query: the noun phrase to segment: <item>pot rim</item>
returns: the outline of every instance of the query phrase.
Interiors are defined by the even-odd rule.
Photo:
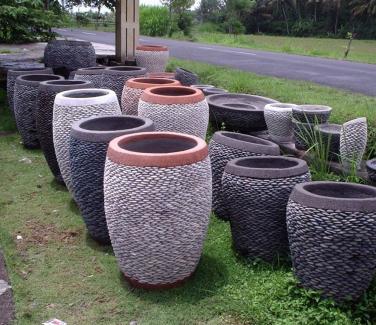
[[[129,76],[133,75],[138,76],[146,74],[146,68],[142,67],[134,66],[112,66],[108,67],[105,67],[105,68],[102,73],[105,75],[107,74],[124,75]]]
[[[288,103],[273,103],[269,104],[266,104],[264,108],[265,111],[266,109],[281,112],[292,112],[293,108],[297,106],[296,104]]]
[[[214,85],[198,84],[194,84],[196,85],[191,85],[190,87],[202,90],[204,89],[211,88],[215,88],[215,86]]]
[[[75,75],[99,75],[103,74],[103,71],[107,68],[104,66],[96,66],[92,67],[82,68],[76,70],[75,73]]]
[[[82,106],[103,104],[113,102],[118,102],[115,92],[109,89],[95,88],[84,88],[78,89],[69,90],[61,92],[56,95],[54,104],[62,106]],[[76,93],[80,92],[91,93],[96,93],[100,92],[104,95],[94,97],[90,97],[76,98],[68,97],[66,96]]]
[[[165,78],[143,77],[136,77],[138,78],[134,78],[128,79],[125,83],[126,87],[138,89],[145,89],[158,86],[181,86],[180,82],[174,79]],[[152,82],[157,81],[154,83]],[[157,82],[159,81],[160,83]],[[163,82],[166,81],[168,82]]]
[[[175,74],[179,72],[177,71],[182,71],[182,72],[191,74],[195,76],[199,76],[194,72],[189,70],[182,67],[177,67],[175,71]]]
[[[54,90],[60,92],[67,90],[74,89],[80,89],[75,87],[83,86],[81,87],[84,88],[89,87],[93,85],[91,81],[85,80],[67,80],[63,79],[65,80],[52,80],[40,82],[39,86],[39,90],[53,89]]]
[[[344,128],[348,126],[348,125],[352,125],[353,123],[364,122],[362,123],[367,123],[367,118],[365,117],[360,117],[346,122],[341,126]]]
[[[88,46],[92,46],[91,42],[86,41],[70,40],[50,40],[47,45],[55,43],[60,44],[73,45]]]
[[[322,113],[331,112],[332,108],[332,107],[325,105],[306,104],[302,104],[304,105],[295,105],[297,106],[293,108],[293,111],[301,113],[309,114],[313,114]]]
[[[376,158],[372,158],[374,159],[367,160],[366,163],[367,168],[372,169],[370,170],[375,170],[376,172]]]
[[[142,45],[138,45],[136,48],[136,50],[145,51],[168,51],[168,47],[163,45],[155,45],[149,44],[146,44]]]
[[[342,125],[338,124],[330,123],[325,123],[321,124],[318,124],[314,126],[315,130],[321,133],[329,134],[334,135],[340,135],[342,129]]]
[[[217,91],[220,91],[220,93],[228,93],[228,90],[224,89],[225,88],[212,87],[208,87],[203,89],[204,90],[210,93],[210,92],[215,91],[213,92]],[[216,94],[218,93],[214,93],[212,94]]]
[[[24,85],[38,86],[42,81],[48,81],[48,80],[52,81],[65,80],[64,77],[58,75],[52,74],[43,74],[34,73],[30,74],[25,74],[21,75],[16,78],[16,83]],[[41,81],[35,80],[28,80],[25,78],[29,78],[31,76],[37,76],[42,77],[47,79],[45,80],[39,80]]]
[[[53,72],[52,68],[48,67],[39,68],[23,68],[9,69],[7,73],[13,76],[17,76],[27,74],[35,74],[32,72],[35,72],[37,74],[41,74],[41,70],[42,71],[50,72],[50,74],[53,74]]]
[[[208,147],[205,141],[198,137],[189,134],[170,132],[141,132],[117,137],[110,142],[107,153],[107,157],[113,162],[129,166],[148,167],[172,167],[192,164],[204,160],[208,155]],[[175,139],[187,140],[195,142],[195,146],[189,149],[175,152],[165,153],[144,153],[135,151],[131,151],[123,148],[120,146],[128,143],[137,142],[138,140],[151,139],[155,139],[157,137],[164,139],[168,138]]]
[[[202,91],[198,89],[185,86],[157,86],[145,89],[140,99],[143,101],[155,104],[167,105],[172,104],[191,104],[203,101],[206,99]],[[173,91],[180,91],[189,93],[185,95],[180,95],[174,96],[168,95],[158,94],[158,91],[168,90],[169,89]]]

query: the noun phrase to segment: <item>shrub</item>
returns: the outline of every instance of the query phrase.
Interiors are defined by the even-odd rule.
[[[169,13],[167,7],[155,6],[140,6],[140,34],[147,36],[163,36],[167,35],[169,28]]]
[[[183,12],[177,15],[177,25],[180,30],[183,31],[184,36],[190,36],[191,34],[192,27],[193,23],[193,19],[191,13],[187,12]]]

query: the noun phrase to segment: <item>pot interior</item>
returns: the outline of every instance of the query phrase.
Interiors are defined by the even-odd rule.
[[[115,131],[135,128],[139,127],[145,124],[145,123],[142,119],[130,117],[119,117],[110,116],[106,117],[101,117],[89,120],[79,124],[82,129],[93,131]]]
[[[269,142],[267,142],[262,139],[256,137],[250,136],[244,135],[246,134],[236,133],[225,132],[221,134],[229,138],[240,141],[251,143],[262,145],[270,145]]]
[[[14,71],[21,72],[26,71],[24,72],[35,71],[44,70],[47,68],[41,67],[39,68],[23,68],[11,69],[8,71]]]
[[[273,157],[253,158],[249,157],[251,158],[242,159],[236,162],[236,165],[243,167],[251,168],[270,169],[285,169],[297,166],[299,162],[281,158],[283,157]]]
[[[328,106],[322,105],[298,105],[297,109],[300,111],[306,112],[308,113],[313,112],[311,113],[318,112],[322,112],[327,111],[332,109]]]
[[[48,81],[48,85],[77,85],[86,84],[87,82],[79,80],[55,80],[53,81]]]
[[[318,184],[312,183],[304,186],[305,190],[313,194],[325,197],[339,198],[350,199],[361,199],[376,198],[376,189],[374,190],[371,188],[358,186],[353,184],[347,183],[348,184],[341,183],[335,184],[337,183],[320,183]]]
[[[104,67],[90,67],[86,68],[82,68],[79,70],[103,70],[106,68]]]
[[[227,107],[234,108],[238,108],[252,110],[256,110],[259,108],[253,105],[241,103],[225,103],[222,105]]]
[[[186,87],[182,87],[176,86],[178,87],[165,87],[155,88],[150,90],[151,93],[156,95],[167,96],[175,97],[182,96],[187,96],[196,94],[196,90],[191,88]]]
[[[24,75],[20,78],[22,78],[22,80],[31,81],[36,81],[38,82],[52,80],[61,80],[60,76],[52,75],[44,74],[46,75],[40,74],[31,74],[29,75]]]
[[[143,69],[141,67],[125,66],[118,66],[116,67],[112,67],[108,68],[109,70],[122,71],[138,71]]]
[[[139,83],[152,84],[154,84],[159,85],[175,83],[175,80],[171,80],[164,78],[166,79],[160,78],[138,78],[134,79],[134,81]]]
[[[73,98],[90,98],[104,96],[108,94],[108,92],[103,90],[90,91],[86,91],[84,90],[82,91],[73,92],[65,94],[64,93],[64,97]]]

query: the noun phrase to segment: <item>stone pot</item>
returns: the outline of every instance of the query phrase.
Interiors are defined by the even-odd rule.
[[[376,158],[369,160],[366,163],[366,167],[368,175],[369,180],[372,182],[376,183]]]
[[[150,118],[155,124],[156,131],[168,131],[185,133],[205,138],[209,119],[209,107],[203,94],[200,90],[188,87],[176,86],[163,86],[145,89],[140,98],[138,109],[139,116]]]
[[[148,132],[119,137],[111,141],[108,150],[104,176],[104,194],[106,218],[113,248],[120,268],[129,282],[134,286],[152,289],[169,288],[181,284],[193,274],[199,262],[208,226],[211,207],[211,172],[207,146],[204,140],[190,135],[166,132]]]
[[[190,71],[183,68],[176,68],[175,75],[175,79],[179,81],[184,86],[190,86],[198,83],[199,79],[198,75],[193,72]]]
[[[86,80],[92,82],[95,88],[101,88],[102,86],[103,72],[105,69],[105,67],[98,66],[94,66],[96,67],[82,68],[77,70],[74,75],[74,79],[77,80]]]
[[[54,104],[53,115],[53,140],[57,159],[63,179],[70,193],[74,197],[73,185],[71,175],[69,151],[69,146],[71,127],[74,122],[87,117],[109,115],[121,115],[120,107],[116,95],[113,91],[106,89],[100,89],[92,88],[90,89],[81,89],[65,91],[56,95]]]
[[[200,89],[202,92],[204,89],[211,88],[215,88],[215,86],[213,85],[197,84],[196,84],[189,86],[193,88]]]
[[[53,111],[55,95],[63,91],[75,89],[90,88],[94,86],[90,81],[70,80],[51,80],[49,81],[44,81],[39,84],[37,100],[37,108],[35,116],[36,120],[36,126],[40,145],[48,165],[55,179],[59,184],[64,185],[64,182],[62,177],[60,171],[56,156],[53,140],[53,128],[52,124],[53,116]]]
[[[287,208],[287,227],[294,272],[298,279],[304,287],[321,291],[323,295],[332,297],[337,301],[359,298],[368,287],[375,273],[376,267],[376,236],[376,188],[369,186],[351,183],[331,182],[318,182],[304,183],[296,185],[291,195]]]
[[[209,144],[209,151],[212,167],[213,191],[213,210],[216,216],[224,220],[228,220],[226,208],[222,202],[221,185],[222,176],[226,165],[228,161],[235,158],[253,156],[269,155],[276,156],[280,154],[280,150],[278,145],[272,142],[248,135],[225,131],[217,131],[213,136]]]
[[[123,114],[132,115],[138,115],[138,106],[139,100],[143,91],[147,88],[158,86],[179,86],[180,82],[176,80],[164,78],[134,78],[127,80],[122,93],[121,106]]]
[[[337,124],[331,124],[320,124],[315,126],[315,130],[318,135],[317,139],[319,143],[323,148],[324,152],[327,152],[328,159],[332,161],[338,161],[340,156],[339,148],[340,146],[340,135],[342,126]]]
[[[92,238],[102,244],[110,244],[104,209],[103,186],[103,176],[107,150],[109,142],[113,139],[121,135],[154,130],[153,122],[148,119],[130,116],[108,116],[104,117],[91,117],[80,120],[73,123],[70,139],[70,164],[75,198],[89,233]]]
[[[81,68],[91,67],[96,65],[96,56],[94,48],[90,42],[67,40],[53,40],[47,43],[44,53],[44,62],[47,67],[51,67],[55,74],[59,74],[68,79],[70,72]]]
[[[275,103],[265,105],[264,112],[264,116],[270,138],[278,143],[283,142],[292,142],[293,140],[292,108],[297,105],[286,103]]]
[[[226,206],[231,226],[232,236],[235,249],[241,254],[247,257],[261,259],[270,262],[287,257],[288,251],[288,245],[286,225],[286,208],[290,194],[296,184],[306,182],[311,180],[307,164],[304,160],[288,157],[274,156],[256,157],[237,158],[229,161],[226,165],[222,180],[222,188],[223,202]]]
[[[38,89],[40,82],[50,80],[61,80],[64,78],[58,75],[46,74],[29,74],[23,75],[17,77],[14,89],[14,110],[17,127],[22,139],[24,147],[30,149],[34,149],[40,146],[37,132],[35,116],[36,116],[38,95]]]
[[[226,130],[244,133],[255,131],[266,130],[266,125],[264,115],[264,108],[266,104],[277,103],[275,100],[268,98],[246,94],[228,93],[220,94],[208,96],[207,99],[210,110],[210,120],[212,124],[216,129],[220,129],[224,126]]]
[[[219,94],[228,93],[228,91],[222,88],[210,87],[211,88],[206,88],[202,90],[205,96],[211,96],[209,95]]]
[[[141,45],[136,47],[136,61],[138,66],[145,68],[148,73],[164,73],[169,57],[169,51],[167,47],[158,45]]]
[[[311,146],[315,144],[315,124],[305,123],[300,122],[294,119],[292,119],[293,129],[295,144],[296,149],[305,151],[309,149]]]
[[[327,123],[328,120],[330,116],[332,109],[331,107],[322,105],[298,105],[293,108],[292,115],[294,119],[300,122],[305,123],[320,124]]]
[[[173,72],[162,72],[158,73],[148,73],[145,75],[149,78],[160,78],[175,79],[175,73]]]

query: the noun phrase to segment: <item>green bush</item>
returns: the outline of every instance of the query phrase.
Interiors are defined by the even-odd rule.
[[[155,6],[140,6],[140,34],[147,36],[164,36],[168,34],[169,26],[169,13],[167,7]]]
[[[213,33],[220,32],[221,30],[219,25],[211,22],[205,22],[207,23],[200,24],[198,27],[198,32],[201,33]]]
[[[177,15],[177,25],[180,30],[183,31],[184,36],[191,36],[191,32],[193,23],[193,18],[190,12],[183,12]]]

